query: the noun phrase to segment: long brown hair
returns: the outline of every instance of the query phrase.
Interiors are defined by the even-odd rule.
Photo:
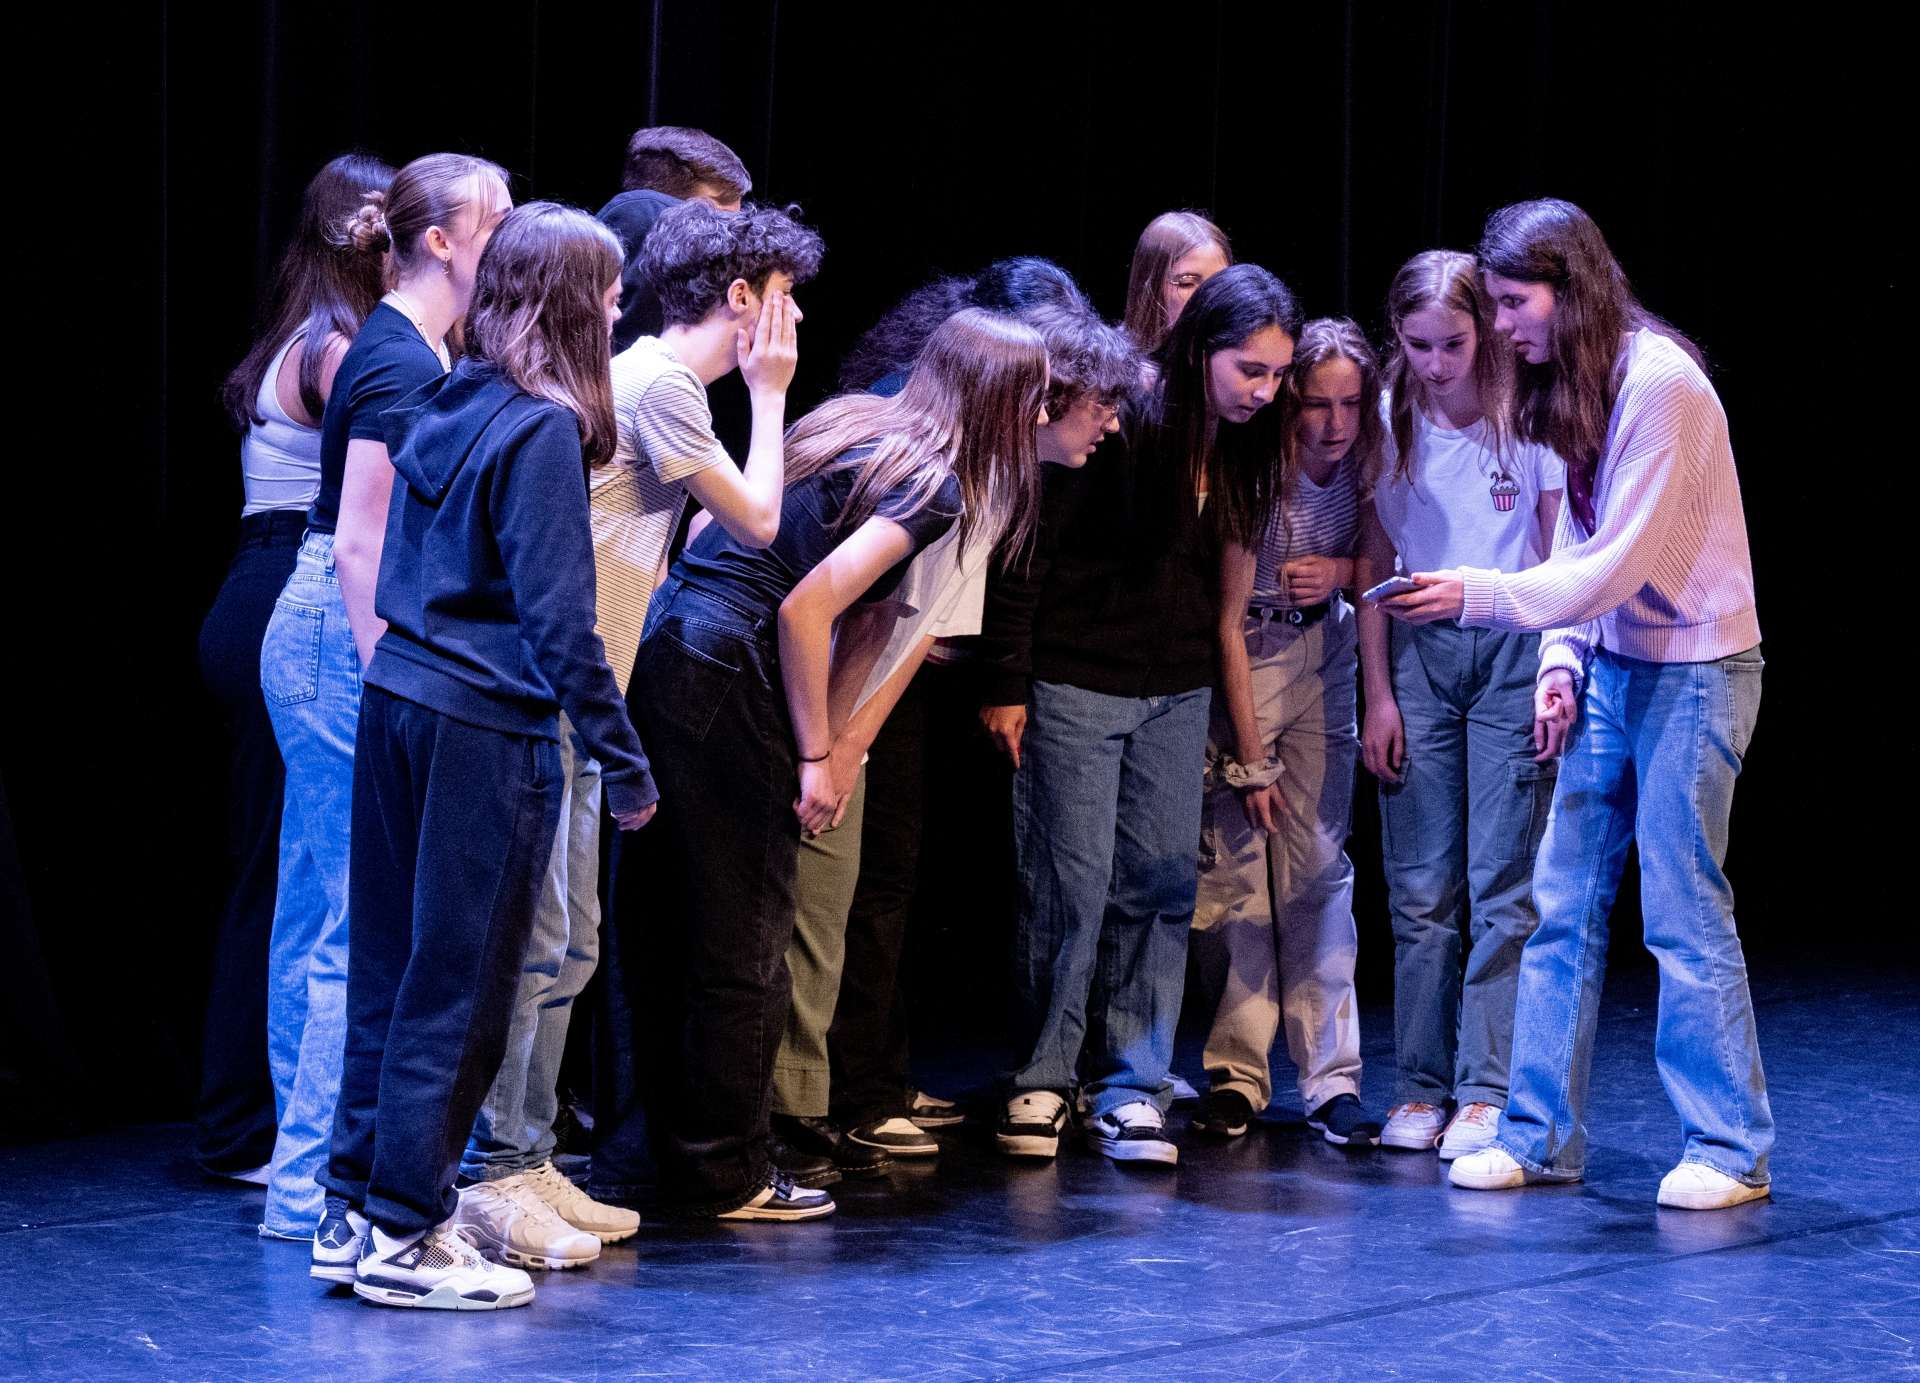
[[[1230,265],[1233,261],[1231,245],[1224,231],[1203,215],[1190,211],[1171,211],[1158,216],[1144,229],[1136,245],[1130,267],[1123,326],[1140,350],[1149,353],[1159,348],[1171,328],[1164,302],[1164,281],[1174,262],[1209,242],[1217,247]]]
[[[1047,355],[1041,336],[1033,329],[1001,314],[971,307],[954,314],[933,331],[919,353],[904,389],[894,399],[854,393],[830,399],[794,424],[785,441],[787,485],[830,467],[858,466],[860,472],[836,526],[849,531],[872,516],[904,518],[927,506],[950,474],[958,481],[964,504],[959,533],[963,549],[983,521],[1008,552],[1021,552],[1031,537],[1038,505],[1037,421],[1047,380]],[[882,499],[904,488],[907,498],[881,510]],[[841,459],[849,450],[871,444],[873,449],[861,458]]]
[[[1514,204],[1495,212],[1488,220],[1477,254],[1482,270],[1516,281],[1551,285],[1555,299],[1549,326],[1550,360],[1541,364],[1520,363],[1514,413],[1517,435],[1550,447],[1566,463],[1568,500],[1588,533],[1595,529],[1594,496],[1597,468],[1624,370],[1623,334],[1647,327],[1669,338],[1705,369],[1703,356],[1690,340],[1641,305],[1596,224],[1581,208],[1567,201],[1549,198]]]
[[[469,355],[493,363],[522,390],[570,409],[580,423],[584,463],[595,465],[613,457],[616,439],[610,370],[609,330],[603,302],[608,286],[621,277],[622,245],[610,230],[581,210],[542,200],[517,207],[501,220],[480,258],[467,323]]]
[[[1391,434],[1396,455],[1393,477],[1405,483],[1412,479],[1413,419],[1415,405],[1426,406],[1426,387],[1410,368],[1400,334],[1404,321],[1413,314],[1433,307],[1466,314],[1474,324],[1476,342],[1471,369],[1490,452],[1498,459],[1508,446],[1513,385],[1513,353],[1494,330],[1494,310],[1473,257],[1457,251],[1433,249],[1414,256],[1396,273],[1387,294],[1387,318],[1392,335],[1391,352],[1384,371],[1385,386],[1391,393]],[[1370,488],[1380,480],[1376,463],[1362,472]],[[1383,460],[1384,449],[1376,449],[1373,456]]]
[[[1298,332],[1292,364],[1286,378],[1284,405],[1290,457],[1296,444],[1295,426],[1303,406],[1303,393],[1316,366],[1335,359],[1350,361],[1358,368],[1362,381],[1362,396],[1357,434],[1348,454],[1365,489],[1370,489],[1369,480],[1380,468],[1386,429],[1380,415],[1379,402],[1383,376],[1378,360],[1359,325],[1348,318],[1319,318],[1306,323]]]
[[[363,206],[380,207],[395,173],[389,165],[369,155],[350,153],[331,159],[306,186],[295,232],[277,266],[259,330],[248,351],[222,384],[222,405],[237,429],[264,422],[256,408],[266,372],[282,346],[295,334],[305,334],[298,383],[300,402],[310,416],[319,418],[324,408],[319,385],[329,341],[336,336],[351,340],[382,295],[384,270],[381,255],[359,247],[352,232]]]

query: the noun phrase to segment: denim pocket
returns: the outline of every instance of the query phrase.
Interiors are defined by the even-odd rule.
[[[741,670],[738,636],[714,626],[669,615],[641,647],[634,676],[643,686],[651,717],[684,732],[696,743],[704,740]]]
[[[261,647],[260,678],[263,695],[272,703],[283,706],[316,699],[318,692],[318,672],[324,634],[325,612],[319,609],[290,602],[283,598],[277,600]]]
[[[1725,685],[1727,732],[1730,746],[1736,758],[1743,760],[1756,728],[1761,696],[1764,662],[1756,649],[1719,661]]]
[[[1557,762],[1539,763],[1519,759],[1509,762],[1510,790],[1505,799],[1505,808],[1491,842],[1493,857],[1501,863],[1526,862],[1536,856],[1550,812],[1557,775]]]

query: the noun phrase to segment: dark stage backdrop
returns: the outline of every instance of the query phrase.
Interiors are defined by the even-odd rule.
[[[223,747],[194,666],[194,631],[222,575],[240,499],[235,445],[214,404],[308,177],[332,153],[359,146],[395,162],[441,147],[485,153],[516,173],[516,193],[597,206],[615,190],[625,135],[647,122],[704,126],[742,153],[765,199],[800,201],[830,246],[823,274],[808,288],[797,408],[819,399],[854,335],[925,276],[1020,252],[1057,258],[1116,316],[1132,242],[1147,218],[1170,207],[1209,208],[1240,254],[1280,272],[1314,313],[1351,312],[1376,331],[1386,279],[1406,255],[1437,244],[1470,248],[1489,209],[1526,195],[1563,194],[1594,212],[1649,305],[1693,333],[1712,358],[1741,463],[1769,658],[1764,712],[1737,807],[1731,868],[1756,950],[1786,938],[1887,953],[1893,826],[1881,783],[1905,781],[1894,641],[1863,588],[1898,496],[1876,474],[1897,453],[1878,341],[1899,277],[1879,245],[1870,149],[1890,92],[1872,35],[1835,34],[1836,62],[1803,31],[1688,6],[1061,4],[871,7],[678,0],[418,6],[264,0],[251,6],[162,4],[65,34],[39,50],[65,97],[19,131],[68,162],[49,188],[15,188],[22,296],[61,327],[43,351],[49,398],[70,441],[33,462],[44,499],[9,516],[9,600],[16,611],[3,768],[19,865],[6,867],[5,1067],[53,1094],[52,1114],[80,1119],[180,1113],[188,1104],[222,871]],[[1356,821],[1367,994],[1383,999],[1387,949],[1369,791]],[[997,982],[1001,961],[983,944],[953,962]],[[716,388],[723,416],[739,395],[737,379]]]

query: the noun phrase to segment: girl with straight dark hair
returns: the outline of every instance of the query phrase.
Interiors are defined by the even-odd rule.
[[[1540,639],[1533,633],[1394,623],[1372,604],[1362,604],[1359,621],[1366,713],[1362,752],[1378,782],[1386,878],[1395,945],[1394,1032],[1399,1085],[1380,1140],[1385,1146],[1430,1152],[1448,1161],[1486,1145],[1506,1104],[1519,955],[1537,920],[1532,901],[1533,864],[1553,791],[1554,763],[1534,757],[1532,700]],[[1432,569],[1465,564],[1513,573],[1537,565],[1548,553],[1565,471],[1550,448],[1511,435],[1512,351],[1494,329],[1494,310],[1472,255],[1438,249],[1417,255],[1396,273],[1386,300],[1394,347],[1387,368],[1387,444],[1371,482],[1373,508],[1402,568]]]
[[[275,605],[261,645],[260,680],[286,769],[279,880],[270,957],[269,1022],[271,1048],[286,1080],[262,1229],[273,1238],[312,1239],[326,1212],[319,1178],[333,1121],[345,1025],[348,940],[348,868],[354,747],[363,664],[378,633],[371,602],[391,482],[382,415],[404,396],[445,372],[449,360],[443,338],[466,309],[477,258],[508,199],[504,173],[489,162],[456,155],[438,154],[415,159],[394,176],[385,197],[368,201],[355,212],[346,231],[363,254],[386,256],[389,288],[340,358],[321,420],[319,483],[295,567]],[[313,1273],[329,1281],[352,1275],[343,1248],[314,1241]]]
[[[1038,549],[1030,562],[1010,561],[990,589],[982,647],[989,655],[981,722],[1015,767],[1013,790],[1018,875],[1015,1064],[996,1139],[1007,1155],[1053,1157],[1077,1086],[1087,1106],[1086,1135],[1096,1149],[1117,1160],[1175,1163],[1179,1154],[1163,1127],[1196,881],[1194,846],[1201,827],[1201,785],[1213,675],[1218,542],[1255,543],[1281,492],[1285,454],[1281,417],[1271,408],[1291,360],[1300,317],[1291,291],[1261,267],[1241,264],[1202,284],[1158,352],[1152,391],[1122,404],[1119,434],[1084,471],[1048,467]]]
[[[1362,332],[1351,320],[1322,318],[1300,330],[1282,413],[1292,432],[1283,493],[1264,526],[1250,537],[1229,534],[1220,554],[1219,658],[1221,695],[1209,734],[1208,781],[1193,940],[1201,980],[1216,1003],[1204,1054],[1210,1083],[1194,1126],[1223,1136],[1240,1136],[1271,1100],[1270,1049],[1282,1026],[1310,1126],[1336,1145],[1371,1146],[1381,1129],[1358,1101],[1361,1072],[1352,863],[1346,852],[1357,754],[1355,614],[1344,593],[1388,562],[1362,484],[1381,447],[1379,371]]]
[[[225,580],[200,630],[199,652],[202,677],[221,705],[231,748],[228,846],[233,878],[219,932],[207,1007],[195,1158],[210,1173],[265,1184],[276,1137],[276,1102],[289,1098],[298,1051],[269,1039],[266,979],[277,883],[284,770],[261,689],[260,654],[268,619],[294,565],[320,474],[320,420],[342,354],[383,291],[382,256],[355,244],[350,228],[362,205],[381,203],[394,171],[376,158],[348,153],[327,163],[306,187],[298,224],[276,271],[259,333],[222,388],[225,410],[243,437],[240,457],[244,494],[239,539]]]
[[[1142,352],[1156,351],[1200,285],[1233,263],[1231,246],[1225,233],[1208,218],[1191,211],[1170,211],[1155,218],[1141,233],[1131,260],[1123,326]]]
[[[1747,531],[1725,414],[1693,345],[1639,304],[1597,225],[1574,204],[1550,198],[1507,207],[1490,217],[1477,255],[1501,330],[1520,356],[1517,434],[1550,447],[1567,463],[1567,494],[1548,561],[1518,574],[1470,568],[1413,574],[1421,589],[1383,603],[1414,624],[1454,618],[1469,626],[1544,631],[1535,696],[1536,740],[1543,756],[1565,752],[1533,879],[1540,924],[1523,951],[1516,1006],[1510,1098],[1491,1146],[1453,1162],[1453,1184],[1487,1191],[1582,1178],[1586,1166],[1585,1114],[1611,910],[1630,842],[1639,844],[1645,943],[1660,962],[1656,1065],[1682,1124],[1681,1160],[1660,1182],[1658,1203],[1683,1209],[1719,1209],[1767,1196],[1774,1129],[1730,885],[1722,872],[1734,786],[1758,716],[1762,668]]]
[[[618,313],[622,251],[613,234],[582,211],[537,201],[505,216],[478,265],[467,329],[468,354],[451,374],[414,392],[385,418],[397,484],[375,607],[385,626],[367,671],[354,764],[351,893],[353,945],[344,1069],[326,1183],[348,1240],[365,1239],[351,1276],[357,1295],[383,1305],[474,1310],[524,1305],[534,1294],[527,1274],[483,1259],[458,1212],[455,1171],[477,1112],[502,1060],[520,971],[562,803],[558,718],[562,707],[602,769],[607,807],[623,830],[649,820],[659,796],[595,628],[594,574],[585,466],[611,456],[615,445],[608,336]]]
[[[771,1079],[792,995],[785,954],[794,928],[796,862],[802,832],[821,833],[839,825],[855,789],[864,752],[903,685],[895,680],[854,712],[846,700],[830,697],[829,667],[835,621],[894,595],[913,558],[956,528],[963,548],[978,534],[1002,534],[1017,549],[1026,543],[1036,499],[1035,426],[1045,421],[1046,353],[1037,333],[997,314],[967,309],[933,332],[899,396],[851,395],[831,400],[795,424],[786,441],[787,485],[778,535],[770,546],[755,549],[712,524],[691,543],[652,602],[634,681],[633,699],[670,807],[663,823],[677,868],[662,883],[657,964],[676,973],[671,1046],[659,1109],[650,1111],[664,1192],[685,1213],[730,1219],[784,1221],[817,1218],[836,1208],[822,1191],[797,1186],[770,1158]]]

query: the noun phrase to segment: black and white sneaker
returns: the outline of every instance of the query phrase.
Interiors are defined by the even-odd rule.
[[[322,1217],[313,1235],[310,1274],[314,1279],[350,1286],[355,1280],[355,1270],[370,1223],[342,1197],[328,1195],[325,1199]]]
[[[965,1122],[966,1117],[956,1102],[919,1090],[909,1090],[907,1101],[908,1118],[924,1129],[953,1126]]]
[[[1194,1116],[1192,1126],[1197,1130],[1231,1138],[1242,1136],[1247,1132],[1254,1115],[1250,1101],[1238,1091],[1227,1089],[1211,1089],[1202,1097],[1199,1109]]]
[[[1178,1162],[1178,1147],[1166,1137],[1163,1113],[1152,1101],[1138,1100],[1126,1103],[1105,1114],[1091,1116],[1083,1123],[1083,1131],[1089,1143],[1099,1152],[1116,1161],[1140,1161],[1172,1165]]]
[[[1380,1123],[1369,1116],[1354,1095],[1343,1093],[1332,1098],[1307,1116],[1308,1126],[1320,1132],[1329,1143],[1345,1146],[1373,1146],[1379,1143],[1382,1131]]]
[[[928,1157],[937,1155],[941,1149],[938,1141],[911,1119],[897,1117],[872,1121],[847,1129],[845,1137],[854,1143],[884,1150],[895,1157]]]
[[[835,1202],[823,1191],[798,1186],[779,1168],[770,1169],[768,1182],[755,1197],[736,1209],[719,1214],[716,1219],[737,1221],[798,1221],[819,1218],[832,1214],[836,1208]]]
[[[1011,1156],[1051,1158],[1057,1155],[1059,1138],[1067,1123],[1067,1103],[1063,1096],[1054,1091],[1023,1091],[1013,1096],[1006,1105],[996,1133],[996,1142],[1003,1153]]]
[[[395,1239],[376,1226],[370,1226],[356,1270],[354,1293],[368,1301],[388,1306],[457,1310],[493,1310],[527,1305],[536,1295],[531,1278],[522,1270],[489,1262],[450,1221],[416,1234]]]

